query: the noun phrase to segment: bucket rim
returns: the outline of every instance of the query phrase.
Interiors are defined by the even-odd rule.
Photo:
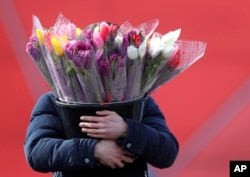
[[[71,102],[67,102],[58,98],[55,99],[56,104],[59,106],[64,107],[79,108],[83,107],[87,107],[91,108],[91,107],[95,108],[100,107],[104,108],[107,107],[107,108],[111,106],[115,107],[128,105],[133,104],[139,103],[140,102],[144,102],[148,99],[148,95],[144,95],[144,96],[137,98],[125,101],[114,102],[94,103],[89,103]]]

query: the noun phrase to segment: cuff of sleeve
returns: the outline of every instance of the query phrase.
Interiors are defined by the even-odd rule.
[[[95,146],[98,141],[97,139],[84,139],[82,140],[87,142],[84,143],[88,148],[81,146],[81,154],[82,154],[81,158],[83,162],[83,166],[87,166],[91,167],[98,166],[99,164],[96,160],[94,156],[94,152]]]
[[[128,151],[136,155],[138,155],[142,152],[143,146],[143,144],[144,140],[142,139],[143,137],[141,134],[141,126],[140,126],[141,124],[137,122],[133,120],[129,119],[126,120],[128,126],[128,130],[127,135],[124,139],[121,140],[122,145],[121,146],[123,149]]]

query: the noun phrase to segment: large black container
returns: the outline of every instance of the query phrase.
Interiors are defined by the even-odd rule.
[[[141,98],[128,101],[118,102],[114,102],[102,104],[94,103],[79,103],[75,104],[71,103],[67,103],[59,100],[56,100],[57,105],[61,108],[62,113],[63,117],[63,123],[65,131],[66,136],[68,139],[72,138],[76,138],[87,137],[87,135],[82,132],[79,126],[80,121],[80,117],[84,115],[96,115],[96,111],[103,110],[107,110],[114,111],[122,117],[125,118],[133,119],[140,122],[141,121],[144,108],[145,101],[147,100],[147,96]]]

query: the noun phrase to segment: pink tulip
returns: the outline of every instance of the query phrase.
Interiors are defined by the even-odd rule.
[[[95,46],[97,49],[101,49],[103,47],[104,43],[102,36],[97,32],[94,32],[93,35],[93,42]]]
[[[115,24],[111,24],[109,27],[109,34],[111,33],[115,34],[113,35],[116,36],[119,28],[119,26]]]
[[[106,41],[106,39],[109,34],[109,25],[105,22],[101,22],[100,25],[100,36],[102,37],[103,41]]]
[[[171,59],[166,63],[166,66],[170,69],[174,70],[180,63],[180,59],[181,55],[180,50],[181,49],[177,48]]]

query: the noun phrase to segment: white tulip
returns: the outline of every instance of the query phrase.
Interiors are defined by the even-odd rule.
[[[138,51],[140,59],[141,59],[145,56],[146,52],[146,46],[147,48],[146,44],[146,40],[144,40],[140,46],[139,45]]]
[[[154,37],[150,39],[149,48],[149,53],[152,58],[155,58],[156,57],[161,53],[162,49],[161,38],[159,37]]]
[[[121,36],[119,35],[117,35],[115,39],[115,42],[116,46],[120,48],[122,44],[122,40],[123,40]]]
[[[175,50],[176,49],[172,46],[168,46],[164,48],[163,48],[162,52],[162,56],[166,59],[170,58]]]
[[[161,37],[161,42],[164,47],[169,46],[174,46],[175,42],[179,37],[181,32],[181,29],[178,29],[174,31],[171,31]]]
[[[138,55],[138,50],[135,46],[131,45],[127,47],[127,55],[129,59],[134,60],[138,58],[139,54]]]

